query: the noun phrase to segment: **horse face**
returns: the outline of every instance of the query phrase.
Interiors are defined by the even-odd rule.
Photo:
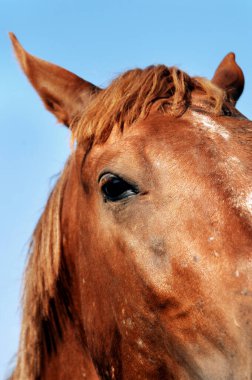
[[[72,185],[66,199],[75,198],[75,217],[78,221],[72,221],[69,238],[78,249],[78,268],[83,322],[93,359],[103,368],[107,360],[117,372],[122,364],[130,377],[136,370],[144,376],[161,373],[165,376],[175,372],[179,378],[228,378],[246,367],[249,375],[252,337],[250,329],[251,319],[251,238],[248,225],[248,216],[243,208],[246,196],[237,207],[239,182],[247,164],[244,153],[237,144],[233,126],[227,118],[217,119],[196,113],[188,113],[180,119],[172,119],[166,116],[154,115],[121,133],[114,130],[106,143],[94,146],[87,156],[83,159],[84,152],[79,148],[76,153],[76,163],[79,175],[78,197]],[[116,341],[122,352],[120,366],[118,362],[118,352],[110,353]],[[228,183],[231,169],[235,179]],[[240,126],[247,122],[240,121]]]
[[[155,112],[143,121],[124,129],[123,134],[114,129],[105,143],[96,143],[88,153],[77,138],[78,144],[59,188],[65,192],[54,191],[47,208],[34,233],[31,259],[27,269],[23,328],[18,363],[14,378],[40,378],[43,371],[44,353],[41,343],[41,327],[44,323],[52,329],[45,330],[49,347],[58,336],[62,350],[54,359],[47,349],[49,373],[53,360],[56,376],[62,377],[59,369],[72,352],[76,362],[71,358],[69,369],[72,377],[83,376],[82,366],[96,377],[95,370],[104,379],[238,379],[251,378],[251,257],[251,221],[252,203],[250,122],[238,119],[239,115],[233,107],[243,90],[244,78],[232,52],[226,56],[217,69],[212,80],[213,86],[197,78],[191,78],[177,70],[159,66],[150,77],[151,69],[135,70],[118,79],[120,86],[109,87],[107,93],[66,70],[32,56],[24,50],[15,37],[11,34],[14,49],[23,70],[48,109],[64,124],[74,130],[85,113],[90,114],[84,135],[87,139],[100,133],[96,128],[104,114],[109,115],[111,125],[122,118],[121,109],[124,102],[124,117],[131,107],[132,120],[140,120],[140,114],[158,100],[174,106],[180,101],[185,105],[180,118],[167,117]],[[210,103],[221,103],[219,116],[226,106],[233,118],[215,117],[191,110]],[[60,323],[65,328],[60,312],[67,315],[70,334],[61,335]],[[121,103],[116,112],[111,112],[116,101]],[[35,281],[31,273],[40,276]],[[93,114],[88,106],[93,104]],[[134,114],[136,107],[142,110]],[[79,366],[81,372],[73,372]]]

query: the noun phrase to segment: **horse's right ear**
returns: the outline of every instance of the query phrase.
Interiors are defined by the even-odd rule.
[[[74,119],[82,112],[89,101],[90,97],[99,91],[100,89],[91,83],[86,81],[74,74],[58,66],[40,59],[31,55],[25,51],[13,33],[9,33],[15,52],[16,56],[24,72],[33,86],[40,96],[44,103],[46,108],[55,115],[58,121],[69,127]]]
[[[226,93],[230,101],[235,105],[235,104],[241,95],[243,91],[244,87],[244,81],[245,83],[243,72],[241,68],[238,65],[235,60],[235,54],[231,52],[231,53],[227,54],[221,62],[216,70],[213,78],[212,79],[212,83],[223,89]]]

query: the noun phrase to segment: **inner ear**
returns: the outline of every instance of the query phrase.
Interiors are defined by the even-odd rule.
[[[241,95],[243,91],[245,82],[243,72],[241,68],[238,65],[235,60],[235,53],[230,53],[226,55],[217,68],[214,75],[212,79],[212,83],[225,90],[230,101],[235,104]]]
[[[50,112],[54,114],[59,122],[64,124],[69,127],[77,116],[82,113],[89,102],[91,97],[95,96],[95,94],[101,90],[98,87],[67,70],[56,65],[40,59],[26,52],[13,33],[10,33],[10,37],[14,48],[15,53],[20,65],[30,82],[41,98],[45,106]]]

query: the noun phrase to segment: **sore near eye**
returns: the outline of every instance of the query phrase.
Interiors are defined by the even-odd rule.
[[[122,200],[134,195],[138,194],[139,192],[138,188],[134,185],[126,181],[120,177],[116,175],[109,173],[105,173],[107,174],[102,175],[99,182],[100,182],[101,186],[101,190],[104,197],[105,201],[109,201],[114,202]]]

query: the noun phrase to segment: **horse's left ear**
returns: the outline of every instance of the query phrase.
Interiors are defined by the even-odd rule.
[[[217,68],[214,75],[212,79],[212,83],[225,90],[229,98],[234,105],[241,95],[243,91],[244,87],[244,81],[245,83],[243,72],[241,68],[237,64],[235,60],[235,53],[230,53],[226,55]]]
[[[58,121],[69,127],[77,115],[81,113],[89,101],[91,96],[100,90],[99,88],[74,74],[60,67],[33,56],[25,51],[13,33],[10,33],[10,37],[18,60],[24,72],[33,86],[40,96],[44,103],[46,108],[56,116]]]

